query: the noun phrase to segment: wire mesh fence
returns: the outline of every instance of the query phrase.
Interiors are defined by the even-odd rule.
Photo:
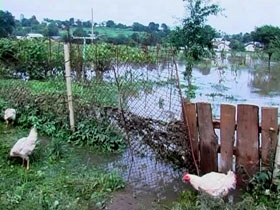
[[[118,171],[128,181],[139,189],[145,185],[155,188],[163,187],[162,183],[170,184],[174,178],[180,177],[182,172],[186,168],[190,171],[195,171],[187,139],[186,129],[181,117],[181,100],[172,50],[167,47],[144,47],[116,46],[102,43],[82,45],[71,43],[72,93],[76,130],[76,138],[69,137],[70,141],[85,140],[89,144],[94,145],[97,138],[86,138],[78,129],[93,124],[98,127],[101,123],[107,126],[99,128],[100,133],[117,128],[126,140],[126,148],[117,161],[111,163],[106,166],[109,170],[113,169]],[[69,131],[68,106],[64,73],[63,44],[50,41],[17,41],[5,40],[1,45],[7,45],[6,49],[14,46],[15,50],[2,50],[0,89],[0,107],[2,111],[9,107],[15,107],[19,116],[18,122],[27,126],[32,126],[35,122],[43,129],[46,134],[51,134],[59,127]],[[104,144],[110,144],[110,149],[118,149],[118,142],[111,140],[115,137],[102,141],[102,134],[97,140]],[[95,130],[89,126],[88,130],[94,135]],[[24,46],[19,49],[17,45]]]

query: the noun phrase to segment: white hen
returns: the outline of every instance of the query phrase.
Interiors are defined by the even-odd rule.
[[[202,191],[214,197],[223,197],[227,195],[231,189],[235,189],[236,185],[236,178],[235,174],[231,171],[227,171],[229,172],[226,174],[214,172],[211,172],[206,174],[201,177],[194,175],[193,175],[186,173],[182,179],[188,182],[197,190]]]
[[[8,122],[11,121],[13,122],[11,123],[13,123],[16,117],[16,110],[11,108],[9,108],[5,110],[4,115],[4,120],[6,121],[6,125],[8,125]]]
[[[28,161],[27,162],[27,170],[29,170],[29,156],[33,151],[35,149],[37,138],[38,138],[37,131],[35,128],[32,128],[28,136],[29,137],[24,137],[18,140],[11,150],[10,152],[10,156],[13,157],[21,157],[23,160],[23,166],[24,164],[24,160]]]

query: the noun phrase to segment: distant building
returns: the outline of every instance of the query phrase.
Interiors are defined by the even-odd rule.
[[[21,23],[24,18],[24,15],[22,14],[20,14],[20,21]]]
[[[252,43],[250,43],[245,46],[245,50],[249,52],[254,52],[255,50],[255,45]]]
[[[215,49],[217,50],[215,51],[229,51],[231,50],[230,46],[230,42],[225,40],[222,38],[217,38],[213,40],[213,44]]]
[[[26,37],[22,36],[16,36],[17,39],[24,39]]]
[[[50,38],[53,40],[58,41],[62,38],[59,36],[51,36]]]
[[[29,33],[26,35],[27,39],[39,38],[38,39],[44,38],[45,37],[41,34],[37,33]]]
[[[253,52],[257,49],[263,48],[263,44],[259,42],[248,42],[250,43],[246,43],[245,46],[245,50],[249,52]]]

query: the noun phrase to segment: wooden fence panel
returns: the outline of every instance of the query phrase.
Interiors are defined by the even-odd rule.
[[[261,145],[261,150],[262,168],[265,169],[269,168],[271,161],[273,162],[274,157],[273,153],[274,154],[277,144],[277,140],[278,120],[278,110],[279,109],[275,108],[262,107],[261,111],[262,119],[261,124],[262,128]]]
[[[259,107],[252,105],[242,105],[237,105],[237,163],[237,169],[239,173],[243,172],[249,176],[251,176],[259,170],[259,143],[258,120],[258,113]]]
[[[226,172],[230,170],[232,170],[233,150],[235,133],[235,118],[236,110],[235,106],[222,104],[221,107],[221,117],[220,132],[221,152],[221,170],[222,172]]]
[[[205,173],[218,170],[218,161],[217,154],[218,142],[217,137],[214,131],[212,120],[212,116],[211,105],[208,103],[197,103],[198,128],[200,140],[200,167],[202,174]]]
[[[197,161],[199,161],[199,157],[198,136],[197,122],[196,109],[195,104],[193,103],[184,102],[184,107],[185,117],[186,117],[185,121],[187,120],[189,128],[190,134],[190,139],[192,142],[192,144],[194,155]]]

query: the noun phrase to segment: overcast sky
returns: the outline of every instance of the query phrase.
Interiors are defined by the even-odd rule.
[[[184,2],[181,0],[0,0],[0,9],[9,11],[18,19],[20,14],[24,14],[24,16],[28,18],[34,15],[40,20],[46,17],[53,19],[59,19],[64,20],[73,17],[77,19],[87,20],[91,19],[91,7],[94,11],[94,22],[100,22],[112,19],[112,20],[130,25],[134,22],[138,22],[146,24],[152,21],[159,23],[166,23],[173,26],[180,24],[180,19],[184,17],[185,13]],[[221,15],[209,18],[209,24],[221,31],[232,34],[232,33],[247,32],[254,30],[255,26],[260,26],[266,24],[280,26],[280,0],[216,0],[225,11],[223,12],[225,16]]]

